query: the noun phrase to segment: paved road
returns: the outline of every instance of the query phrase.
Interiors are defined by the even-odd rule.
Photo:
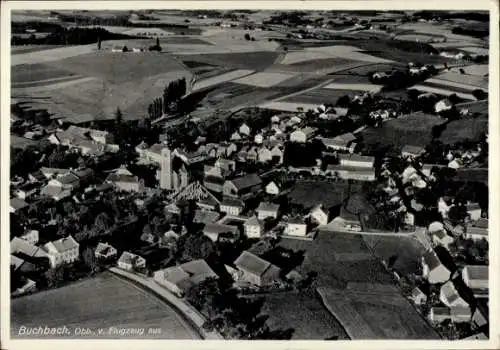
[[[158,285],[152,278],[144,277],[113,267],[108,269],[115,274],[120,276],[130,281],[134,282],[151,291],[155,294],[174,307],[197,331],[203,339],[218,340],[224,339],[221,335],[216,332],[210,332],[203,329],[203,325],[205,322],[205,318],[193,307],[181,299],[178,298],[164,288]]]

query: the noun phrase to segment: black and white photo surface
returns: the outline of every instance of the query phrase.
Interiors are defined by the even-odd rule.
[[[328,340],[490,340],[489,267],[489,151],[490,11],[384,10],[233,10],[216,8],[209,10],[129,10],[11,10],[10,19],[10,173],[8,183],[10,236],[3,235],[10,252],[10,339]]]

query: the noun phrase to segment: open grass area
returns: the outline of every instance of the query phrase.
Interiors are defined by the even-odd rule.
[[[456,120],[451,122],[446,125],[446,129],[442,132],[439,139],[445,144],[453,144],[464,141],[468,140],[473,141],[478,141],[480,137],[483,133],[488,132],[488,119],[462,119],[460,120]]]
[[[77,74],[63,69],[46,64],[40,64],[24,65],[17,65],[11,67],[11,84],[24,83],[34,82],[48,79],[52,79],[65,77],[78,75]]]
[[[340,97],[347,95],[351,97],[351,98],[357,94],[361,94],[363,92],[359,90],[345,90],[333,89],[319,88],[291,97],[280,102],[298,103],[299,104],[301,103],[315,105],[317,106],[326,103],[331,103],[335,104]],[[307,110],[306,108],[303,109]]]
[[[185,69],[181,63],[168,54],[160,53],[151,53],[147,52],[141,53],[131,53],[97,52],[61,60],[48,64],[53,67],[66,70],[78,74],[96,77],[104,80],[108,84],[118,84],[143,79],[151,76],[173,71],[180,71]]]
[[[373,145],[379,143],[383,145],[392,145],[396,147],[402,147],[405,145],[426,146],[432,139],[432,127],[436,125],[440,125],[445,122],[441,117],[420,113],[416,113],[411,115],[390,120],[384,123],[378,128],[370,127],[363,130],[361,134],[365,143]]]
[[[363,239],[366,244],[373,252],[377,257],[388,262],[391,257],[395,256],[396,258],[393,268],[403,275],[406,275],[412,273],[417,273],[421,258],[425,252],[425,249],[419,241],[410,237],[398,237],[370,235],[364,235]]]
[[[345,200],[354,189],[346,182],[333,183],[316,181],[298,181],[289,193],[288,196],[292,204],[298,204],[304,206],[304,208],[310,208],[320,203],[321,203],[328,208],[339,205]]]
[[[201,54],[196,54],[181,56],[182,60],[198,62],[212,65],[253,70],[261,70],[269,66],[273,63],[277,56],[276,52],[263,51],[247,52],[232,52],[229,50],[225,53]]]
[[[81,328],[88,327],[96,331],[99,326],[105,330],[101,336],[94,334],[86,337],[91,338],[121,338],[108,332],[109,327],[126,328],[145,328],[145,336],[138,336],[134,338],[179,339],[199,339],[196,334],[176,313],[171,307],[155,296],[135,286],[108,273],[104,273],[99,276],[71,284],[67,286],[11,300],[11,337],[23,337],[18,335],[20,326],[33,327],[43,326],[54,327],[60,327],[64,325],[73,331],[76,326]],[[159,332],[155,334],[147,334],[148,328],[159,328]],[[73,334],[69,336],[58,336],[68,338],[79,338]]]
[[[338,337],[339,340],[349,339],[341,325],[324,307],[321,302],[317,297],[295,292],[278,292],[265,295],[266,300],[262,309],[263,314],[269,315],[268,324],[271,329],[293,330],[292,336],[291,340],[323,340],[333,337]]]

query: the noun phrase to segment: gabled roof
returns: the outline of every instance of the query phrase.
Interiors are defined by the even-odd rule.
[[[277,204],[266,202],[261,202],[256,210],[259,211],[270,211],[275,212],[279,210],[279,205]]]
[[[57,178],[57,181],[64,185],[71,185],[77,183],[79,180],[79,178],[75,175],[73,173],[69,173],[69,174],[64,175]]]
[[[247,251],[243,251],[239,257],[235,260],[234,265],[239,268],[254,274],[258,276],[261,276],[273,265],[269,262]]]
[[[251,173],[244,176],[238,177],[231,180],[227,180],[230,182],[236,187],[238,191],[251,187],[256,186],[261,184],[262,182],[261,178],[257,174],[253,173]]]
[[[126,263],[131,264],[135,263],[138,260],[144,259],[144,258],[138,255],[134,254],[130,252],[124,251],[118,260],[118,262]]]
[[[20,253],[26,254],[31,257],[47,257],[47,253],[41,248],[32,244],[25,240],[14,236],[10,243],[10,250],[11,254]]]
[[[474,227],[480,228],[484,228],[487,229],[488,227],[488,219],[486,218],[481,218],[471,224]]]
[[[67,189],[63,189],[62,187],[50,185],[44,186],[41,190],[40,194],[43,195],[51,197],[56,197],[63,198],[67,197],[71,195],[71,191]]]
[[[244,206],[244,202],[239,199],[235,198],[228,197],[224,197],[221,203],[221,206],[230,206],[243,208]]]
[[[333,138],[326,138],[320,137],[319,140],[322,141],[325,146],[341,146],[346,147],[352,142],[356,140],[356,136],[354,134],[350,133],[346,133],[346,134],[339,135]]]
[[[428,266],[431,271],[441,265],[441,262],[437,256],[434,252],[435,251],[429,250],[431,251],[427,251],[423,256],[423,259],[424,263]]]
[[[420,154],[423,152],[425,152],[425,150],[423,147],[410,145],[405,145],[402,149],[402,153]]]
[[[63,253],[69,250],[73,249],[78,248],[79,244],[75,241],[73,237],[70,235],[70,236],[62,238],[58,240],[50,242],[45,245],[46,248],[51,247],[55,248],[55,250],[59,253]]]
[[[139,182],[139,178],[137,176],[122,174],[114,173],[110,173],[106,179],[106,181],[111,182],[122,182],[133,183],[137,183]]]
[[[470,280],[484,280],[488,281],[489,277],[489,270],[488,266],[478,265],[467,265],[463,268],[469,277]]]
[[[16,197],[14,197],[10,199],[10,206],[15,210],[23,209],[24,208],[28,206],[28,203],[21,199]]]
[[[255,216],[251,216],[246,222],[245,220],[244,226],[257,226],[262,225],[261,221]]]
[[[200,202],[215,206],[220,204],[219,200],[197,181],[195,181],[182,189],[173,196],[173,201],[177,202],[181,200],[194,200],[200,203]]]
[[[219,217],[220,215],[218,212],[199,209],[195,211],[195,213],[193,221],[197,223],[212,223],[216,221]]]
[[[445,297],[449,304],[453,304],[454,302],[460,298],[460,296],[454,285],[452,281],[449,281],[442,285],[441,290],[441,294]]]
[[[373,156],[365,156],[353,153],[354,154],[339,154],[338,156],[339,160],[347,160],[361,162],[366,162],[373,163],[375,159]]]
[[[110,250],[116,250],[114,247],[106,243],[103,243],[99,242],[95,250],[95,253],[98,254],[106,255],[109,251]]]
[[[85,169],[79,169],[71,172],[73,174],[79,178],[85,178],[93,176],[94,173],[92,169],[88,168],[83,168]]]
[[[206,234],[212,234],[210,233],[216,234],[227,233],[231,233],[235,234],[237,232],[238,228],[235,226],[216,223],[206,223],[202,231]]]

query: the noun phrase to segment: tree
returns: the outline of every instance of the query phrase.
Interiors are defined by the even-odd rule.
[[[344,95],[344,96],[339,97],[336,103],[337,106],[345,108],[349,107],[350,103],[350,99],[348,95]]]
[[[251,38],[249,34],[250,33],[246,33],[244,36],[244,39],[248,41],[252,39]]]
[[[112,220],[107,213],[103,212],[102,212],[96,216],[94,223],[94,228],[98,234],[99,233],[105,232],[110,229],[113,224]]]
[[[101,41],[100,37],[98,37],[97,48],[99,50],[101,50]]]
[[[186,261],[200,259],[206,259],[210,257],[215,250],[214,244],[208,237],[204,236],[200,231],[196,233],[192,233],[182,237],[184,240],[181,247],[182,254],[181,256],[182,260]]]
[[[478,100],[483,100],[487,98],[487,93],[480,89],[475,89],[472,93],[473,96]]]
[[[96,258],[93,249],[89,247],[87,247],[83,250],[82,255],[82,260],[84,264],[88,269],[91,273],[95,273],[97,271],[98,267],[96,262]]]
[[[117,125],[120,125],[122,122],[123,118],[122,113],[119,107],[117,107],[115,114],[115,120]]]

